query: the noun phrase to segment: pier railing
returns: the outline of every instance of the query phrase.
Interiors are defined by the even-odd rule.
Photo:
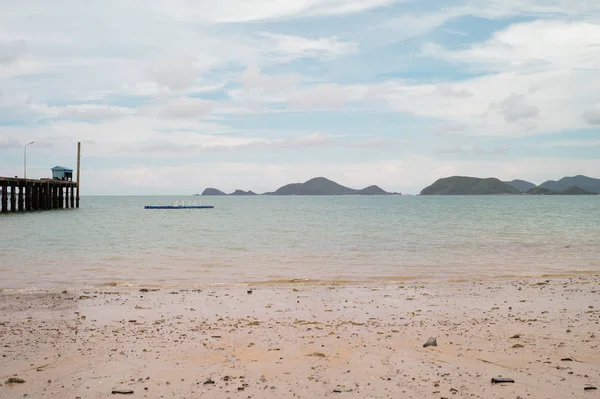
[[[79,196],[77,190],[77,182],[54,179],[29,179],[4,177],[0,176],[1,202],[1,213],[9,212],[47,210],[69,208],[79,208]]]

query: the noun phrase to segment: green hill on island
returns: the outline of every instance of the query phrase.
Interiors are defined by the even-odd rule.
[[[559,192],[551,190],[547,188],[539,186],[531,189],[526,192],[526,194],[531,195],[597,195],[595,193],[588,191],[576,186],[571,186],[564,190]]]
[[[576,176],[568,177],[564,177],[557,181],[550,180],[540,184],[540,187],[546,188],[553,191],[559,192],[563,192],[569,188],[575,186],[586,191],[593,193],[600,193],[600,179],[591,178],[583,175],[578,175]]]
[[[525,192],[526,194],[531,195],[557,195],[558,193],[556,192],[543,187],[533,187]]]
[[[486,195],[509,194],[518,194],[521,192],[516,188],[503,182],[496,178],[480,178],[461,176],[453,176],[439,179],[431,185],[422,190],[420,195]]]
[[[597,195],[597,193],[588,191],[584,189],[577,186],[571,186],[564,190],[563,190],[561,194],[566,195]]]
[[[241,189],[236,189],[236,190],[228,195],[233,196],[256,196],[257,194],[251,190],[247,191],[239,190]]]
[[[204,196],[223,196],[227,195],[226,193],[217,189],[213,188],[206,188],[202,193],[201,195]]]
[[[535,185],[535,184],[528,181],[517,179],[510,181],[505,181],[504,183],[508,184],[516,188],[520,191],[522,192],[526,192],[538,186]]]
[[[294,183],[282,186],[274,192],[265,194],[270,195],[388,195],[390,194],[377,186],[373,185],[361,190],[353,189],[342,185],[323,177],[317,177],[302,183]]]
[[[389,193],[375,185],[372,185],[360,190],[353,189],[339,184],[333,181],[323,177],[317,177],[302,183],[294,183],[285,185],[281,187],[274,192],[269,192],[262,195],[279,195],[283,196],[288,195],[400,195],[400,193]],[[214,188],[206,188],[201,195],[205,196],[252,196],[259,195],[252,191],[236,190],[229,194]]]

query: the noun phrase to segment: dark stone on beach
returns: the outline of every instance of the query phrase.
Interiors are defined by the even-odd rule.
[[[513,383],[515,382],[514,379],[502,377],[492,377],[491,382],[493,383],[491,384],[502,383]]]
[[[61,292],[63,293],[61,294],[65,294],[69,293],[65,290]]]
[[[111,394],[132,394],[135,392],[132,390],[112,390]]]
[[[6,384],[20,384],[25,383],[25,380],[24,380],[20,378],[14,377],[10,377],[6,382]]]
[[[589,387],[584,387],[584,390],[597,390],[597,387],[593,386],[587,386]]]
[[[573,361],[573,359],[569,357],[565,358],[562,358],[561,361]]]
[[[430,337],[424,345],[423,343],[423,347],[436,346],[437,346],[437,341],[435,337]]]
[[[247,294],[252,294],[253,290],[249,290],[248,289]]]
[[[202,384],[207,385],[211,385],[215,384],[215,381],[210,378],[208,379]]]
[[[146,288],[143,288],[138,291],[140,292],[146,292],[150,291]]]
[[[337,388],[332,391],[335,393],[341,393],[343,392],[339,389]]]

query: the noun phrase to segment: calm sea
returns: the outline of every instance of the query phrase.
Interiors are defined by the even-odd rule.
[[[473,279],[509,276],[600,272],[600,196],[498,196],[452,197],[387,196],[378,197],[84,197],[80,209],[5,215],[0,215],[0,288],[47,288],[113,285],[161,285],[200,286],[216,284],[275,282],[296,279],[323,281],[389,281],[411,279]],[[216,206],[208,210],[144,210],[146,204],[170,204],[176,201]]]

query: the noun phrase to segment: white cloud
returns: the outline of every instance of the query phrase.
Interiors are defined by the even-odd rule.
[[[454,51],[446,50],[434,44],[427,44],[423,50],[428,55],[438,57],[453,62],[467,64],[476,69],[488,71],[505,72],[510,71],[529,72],[553,70],[561,68],[574,69],[597,69],[600,56],[600,24],[584,22],[569,22],[557,20],[543,21],[537,21],[514,24],[503,30],[496,32],[491,39],[483,43],[475,45],[467,49]]]
[[[338,109],[344,106],[345,104],[359,101],[363,99],[367,93],[368,88],[359,86],[352,86],[327,83],[323,83],[299,89],[287,96],[288,107],[292,109]]]
[[[24,40],[15,40],[11,41],[0,41],[0,66],[7,65],[13,63],[22,57],[26,53],[27,49],[26,44]]]
[[[206,116],[212,112],[214,103],[211,101],[198,98],[188,97],[178,97],[170,99],[160,106],[161,115],[170,118],[197,118]]]
[[[115,118],[127,115],[130,115],[136,112],[135,110],[130,108],[106,105],[88,104],[83,104],[79,105],[73,105],[65,106],[59,113],[59,117],[67,119],[87,121],[94,121]]]
[[[0,134],[0,149],[11,149],[20,148],[21,144],[19,140],[12,137],[4,137]]]
[[[289,0],[285,1],[271,0],[258,0],[254,1],[236,0],[222,0],[216,3],[208,0],[198,0],[193,2],[186,0],[174,0],[166,3],[159,0],[148,1],[130,0],[130,2],[167,13],[177,18],[188,20],[197,20],[211,22],[246,22],[288,17],[334,15],[355,13],[395,2],[392,0]]]
[[[440,84],[436,85],[436,92],[443,96],[450,97],[460,98],[464,98],[473,96],[473,93],[468,90],[464,89],[459,89],[455,88],[453,84],[447,83],[443,83],[445,84]]]
[[[587,123],[591,124],[592,125],[600,125],[600,107],[595,107],[597,108],[590,109],[584,112],[583,117]]]
[[[288,61],[300,58],[308,57],[319,58],[335,58],[347,54],[356,53],[360,50],[358,44],[353,42],[341,41],[334,37],[311,39],[303,37],[262,32],[259,36],[268,39],[264,44],[266,53],[271,53],[282,61]]]
[[[537,143],[537,147],[548,148],[559,148],[580,147],[585,147],[587,148],[592,147],[596,147],[600,146],[600,140],[562,140],[560,141],[556,141],[542,142],[538,144]]]
[[[527,119],[535,117],[539,114],[539,109],[533,105],[527,104],[525,96],[521,94],[512,93],[498,104],[492,104],[489,109],[499,109],[500,112],[504,117],[507,122],[515,122],[523,119]]]
[[[295,75],[268,75],[262,74],[260,69],[257,65],[252,65],[247,68],[244,71],[241,75],[241,81],[244,87],[254,89],[252,88],[257,88],[272,92],[275,92],[293,89],[299,82],[299,77]]]
[[[180,90],[188,88],[194,84],[197,78],[193,58],[188,56],[173,56],[171,57],[164,57],[156,61],[152,66],[152,74],[155,81],[159,86],[164,86],[174,90]]]

